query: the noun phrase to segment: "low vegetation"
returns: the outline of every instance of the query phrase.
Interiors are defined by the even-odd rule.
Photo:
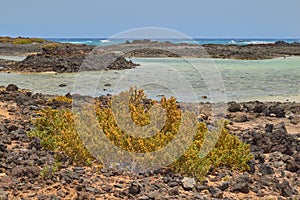
[[[39,38],[25,38],[19,37],[15,38],[7,37],[0,37],[0,43],[5,43],[18,44],[16,45],[21,44],[27,44],[38,43],[42,43],[46,42],[46,40]]]
[[[160,104],[165,111],[166,118],[164,124],[161,128],[153,129],[156,132],[150,137],[137,137],[133,134],[127,133],[120,127],[115,115],[113,103],[110,99],[105,103],[95,100],[91,113],[91,105],[88,105],[86,111],[81,110],[85,115],[74,113],[69,108],[57,109],[47,108],[41,112],[41,117],[35,120],[36,129],[28,134],[32,137],[41,137],[42,145],[46,148],[60,152],[71,158],[75,162],[83,164],[88,164],[95,161],[96,159],[82,142],[86,136],[91,141],[95,141],[93,148],[97,150],[97,145],[102,141],[96,141],[95,136],[101,133],[95,133],[94,125],[88,126],[81,124],[86,127],[83,136],[78,134],[78,123],[76,127],[75,121],[78,117],[91,118],[96,118],[98,127],[102,130],[106,137],[118,147],[128,152],[139,153],[146,153],[156,151],[162,148],[170,142],[177,136],[182,118],[185,114],[179,109],[175,98],[167,99],[164,97],[158,102],[147,99],[143,91],[131,88],[129,92],[129,104],[118,106],[118,116],[122,118],[131,120],[142,126],[146,126],[151,124],[151,120],[157,120],[151,111],[151,108],[156,109]],[[175,171],[201,179],[207,172],[211,166],[216,167],[224,166],[230,169],[243,171],[249,169],[247,162],[252,159],[248,145],[243,143],[235,136],[229,134],[225,128],[225,122],[220,121],[218,124],[219,137],[215,145],[211,144],[213,148],[208,154],[203,157],[199,156],[205,139],[209,139],[214,133],[208,130],[205,123],[197,122],[196,132],[191,143],[184,153],[171,164],[168,166]],[[70,99],[63,97],[59,97],[50,101],[60,101],[64,103],[71,103]],[[191,126],[183,130],[187,134],[192,130]]]

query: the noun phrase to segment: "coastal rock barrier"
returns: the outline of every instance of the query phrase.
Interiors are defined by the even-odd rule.
[[[56,43],[51,43],[41,46],[41,52],[27,56],[23,61],[18,62],[6,63],[2,60],[2,65],[4,65],[3,71],[28,72],[49,72],[66,73],[77,72],[82,69],[80,68],[84,60],[88,55],[92,51],[93,47],[84,45],[62,44]],[[97,70],[106,69],[104,70],[112,69],[117,70],[134,68],[139,65],[134,63],[130,60],[125,59],[124,57],[120,56],[113,60],[109,65],[105,66],[95,66],[88,68],[85,67],[84,70]]]
[[[208,44],[202,45],[181,43],[179,44],[173,44],[169,42],[158,42],[146,40],[134,40],[136,41],[110,46],[96,47],[101,55],[101,60],[106,58],[102,55],[116,54],[120,56],[113,62],[104,66],[102,60],[97,63],[101,66],[92,66],[83,69],[86,70],[93,70],[112,69],[117,70],[134,68],[139,65],[125,58],[136,57],[182,57],[205,58],[237,59],[250,60],[270,59],[273,58],[293,56],[300,56],[300,43],[288,43],[281,41],[271,44],[230,45],[214,44]],[[0,59],[0,70],[10,72],[47,72],[49,71],[61,73],[68,72],[76,72],[80,70],[80,66],[95,47],[86,45],[61,43],[46,42],[41,44],[34,44],[20,45],[0,43],[0,55],[17,56],[26,56],[25,60],[17,62]]]

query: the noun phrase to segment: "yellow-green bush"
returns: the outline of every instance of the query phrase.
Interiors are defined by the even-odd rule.
[[[19,38],[4,37],[0,37],[0,43],[4,43],[21,44],[27,44],[38,43],[42,43],[46,42],[46,40],[39,38],[25,38],[17,37]]]
[[[65,155],[69,157],[74,161],[80,163],[90,163],[93,159],[90,153],[86,149],[82,143],[76,131],[74,124],[73,112],[69,109],[53,110],[49,108],[41,111],[41,117],[35,120],[36,129],[28,134],[32,137],[39,137],[41,140],[41,144],[48,149],[53,150],[64,153]]]
[[[17,38],[13,40],[12,43],[15,44],[30,44],[33,42],[29,39],[23,38]]]
[[[62,103],[71,104],[73,102],[72,99],[65,96],[57,96],[55,97],[50,99],[49,102],[58,102]]]
[[[30,40],[34,43],[43,43],[47,41],[41,38],[30,38]]]
[[[91,105],[87,106],[83,116],[85,118],[97,118],[96,122],[107,138],[117,146],[128,152],[141,153],[153,152],[162,148],[175,138],[178,133],[183,113],[179,109],[175,98],[166,99],[164,96],[159,102],[148,100],[142,90],[137,90],[131,88],[129,92],[130,96],[128,105],[124,105],[118,108],[120,112],[119,114],[125,116],[124,119],[128,115],[122,107],[127,107],[129,111],[129,116],[139,125],[148,125],[150,122],[150,108],[153,108],[159,104],[165,109],[166,119],[162,128],[155,131],[155,134],[150,137],[136,137],[129,133],[125,133],[118,125],[117,121],[114,115],[112,102],[108,100],[108,105],[104,105],[99,101],[95,101],[91,110]],[[234,170],[245,170],[250,169],[246,162],[253,158],[250,153],[249,146],[243,143],[235,136],[228,133],[224,126],[224,122],[219,122],[219,134],[214,134],[207,129],[205,123],[197,123],[198,128],[191,144],[187,149],[182,156],[181,156],[169,166],[175,171],[187,174],[199,178],[203,177],[211,166],[217,167],[224,166]],[[30,133],[30,136],[35,136],[40,137],[44,146],[50,149],[59,151],[70,157],[75,161],[82,163],[90,162],[95,159],[84,146],[76,130],[74,118],[82,117],[78,113],[74,114],[68,109],[53,110],[49,109],[42,110],[42,116],[35,121],[36,130]],[[208,139],[214,135],[219,136],[213,149],[203,158],[198,156],[206,138],[208,142],[213,141]],[[96,129],[92,125],[85,128],[84,135],[90,140],[94,140],[98,133],[94,133]],[[61,97],[55,99],[71,103],[71,101]],[[188,128],[183,130],[188,134],[191,129]],[[94,144],[100,143],[102,142],[98,141]]]
[[[43,49],[47,49],[52,50],[60,46],[60,44],[55,42],[51,42],[51,43],[44,44],[42,47]]]

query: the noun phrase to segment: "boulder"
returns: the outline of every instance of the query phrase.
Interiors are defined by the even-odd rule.
[[[241,104],[235,102],[231,102],[230,104],[229,102],[228,111],[231,112],[238,112],[242,110],[242,108]]]
[[[18,89],[19,89],[17,85],[13,84],[9,84],[6,88],[6,91],[18,91]]]

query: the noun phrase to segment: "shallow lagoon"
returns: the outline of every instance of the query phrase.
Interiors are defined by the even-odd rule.
[[[29,89],[35,92],[39,92],[49,94],[58,94],[63,95],[69,92],[95,96],[110,94],[116,94],[124,90],[128,90],[130,86],[136,86],[144,88],[149,97],[158,99],[160,95],[175,96],[181,101],[208,101],[212,102],[225,101],[248,101],[252,100],[269,101],[300,101],[300,57],[289,57],[288,59],[280,58],[268,60],[249,60],[211,59],[188,58],[184,59],[178,58],[134,58],[133,61],[142,65],[134,69],[115,71],[84,72],[64,74],[47,73],[39,74],[0,73],[0,85],[16,84],[20,87]],[[58,86],[63,83],[67,84],[66,88]],[[205,95],[207,99],[203,98]]]

